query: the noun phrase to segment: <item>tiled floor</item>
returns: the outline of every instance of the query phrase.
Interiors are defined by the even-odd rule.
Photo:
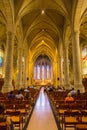
[[[50,106],[48,98],[46,94],[46,93],[43,92],[43,88],[42,88],[39,96],[37,101],[32,115],[28,126],[27,129],[28,130],[58,130],[54,117]]]

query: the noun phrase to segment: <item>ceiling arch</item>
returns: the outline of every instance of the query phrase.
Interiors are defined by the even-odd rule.
[[[42,46],[39,46],[32,56],[30,60],[32,59],[33,63],[36,61],[37,57],[44,54],[48,56],[51,62],[53,62],[55,58],[54,59],[54,55],[52,51],[50,51],[50,49],[46,46],[44,45],[45,46],[40,45]]]
[[[44,1],[38,0],[39,1],[35,0],[26,0],[22,2],[14,0],[14,6],[16,10],[15,11],[17,15],[16,16],[17,18],[15,19],[19,20],[25,15],[29,13],[30,12],[32,11],[30,10],[34,10],[32,9],[39,11],[37,10],[41,11],[43,8],[44,10],[51,9],[49,10],[55,9],[61,14],[64,16],[68,16],[68,12],[69,13],[67,10],[69,8],[71,8],[70,0],[68,0],[68,4],[69,2],[68,7],[66,10],[66,7],[64,5],[63,0],[55,1],[57,0],[47,0],[49,1],[45,0]]]
[[[44,52],[46,52],[45,49],[47,49],[49,48],[52,53],[54,52],[55,54],[55,49],[56,47],[59,55],[59,44],[62,44],[62,41],[61,43],[58,41],[65,39],[65,44],[67,44],[67,40],[68,40],[70,36],[71,23],[75,24],[78,23],[78,15],[80,14],[79,19],[80,17],[80,38],[87,38],[87,15],[87,4],[86,0],[43,0],[1,0],[4,2],[0,2],[0,9],[2,13],[2,15],[0,12],[0,23],[5,23],[0,25],[2,31],[0,33],[0,38],[2,37],[6,39],[6,31],[7,27],[5,26],[8,18],[11,17],[10,22],[14,21],[14,17],[15,18],[16,30],[16,36],[18,41],[20,41],[20,37],[18,36],[21,35],[21,37],[24,41],[21,40],[23,43],[23,48],[27,43],[28,49],[34,50],[32,49],[36,48],[38,51],[38,48],[43,47],[45,46]],[[43,45],[41,42],[43,39],[45,42]],[[10,13],[11,14],[6,17],[6,15],[8,14],[9,11]],[[42,10],[44,10],[44,14],[42,14]],[[65,27],[67,24],[69,27],[70,28]],[[6,8],[6,2],[8,6]],[[5,12],[7,9],[7,14],[6,13]],[[76,22],[73,21],[75,20]]]
[[[32,37],[30,36],[34,36],[32,34],[34,31],[34,35],[36,30],[36,36],[38,31],[38,33],[43,30],[47,33],[54,39],[54,38],[57,39],[58,39],[58,35],[60,35],[58,28],[59,28],[58,25],[57,25],[52,21],[52,17],[50,20],[50,17],[47,16],[46,11],[44,15],[40,14],[32,23],[30,27],[28,25],[27,34],[25,30],[25,32],[26,38],[28,36]],[[55,18],[56,23],[60,23],[61,24],[63,20],[61,17],[61,15],[58,19],[58,16],[56,20]],[[56,13],[55,14],[56,16]]]
[[[41,32],[44,28],[44,33],[48,35],[46,36],[50,35],[50,36],[55,42],[53,43],[58,43],[59,38],[62,34],[64,24],[65,20],[66,19],[70,17],[68,10],[71,9],[71,4],[70,0],[68,0],[69,4],[69,5],[64,3],[63,0],[55,1],[57,0],[43,0],[45,1],[37,0],[26,0],[23,2],[19,2],[21,3],[16,4],[17,1],[14,1],[15,14],[16,24],[17,26],[20,20],[22,23],[23,30],[24,36],[24,42],[27,38],[28,41],[26,42],[30,45],[34,40],[36,36],[40,35]],[[44,10],[44,15],[41,14],[41,11]]]

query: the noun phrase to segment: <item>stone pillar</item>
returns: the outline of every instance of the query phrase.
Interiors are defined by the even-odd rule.
[[[73,63],[74,77],[74,85],[76,90],[79,89],[80,89],[81,92],[84,92],[84,88],[82,84],[82,80],[81,69],[81,63],[80,59],[81,61],[80,56],[80,51],[79,38],[79,32],[77,31],[78,32],[73,32],[72,37],[72,42],[73,56]]]
[[[55,70],[56,76],[56,86],[55,87],[57,88],[59,84],[58,79],[58,75],[59,77],[58,72],[58,61],[57,59],[55,66],[56,64],[55,68],[56,66],[56,72]],[[50,79],[51,77],[51,71],[50,72]],[[51,66],[50,65],[50,70],[51,70]]]
[[[3,93],[8,92],[12,90],[13,90],[12,80],[12,76],[13,62],[13,55],[14,41],[14,33],[10,31],[8,31],[7,34],[7,42],[6,55],[5,69],[4,86],[3,84],[2,91]]]
[[[34,68],[34,62],[32,65],[32,85],[34,85],[34,70],[33,72]]]
[[[18,54],[17,67],[17,75],[16,88],[19,89],[23,87],[22,80],[22,48],[20,46],[18,49]]]
[[[4,61],[3,72],[3,77],[5,77],[5,70],[6,58],[6,49],[5,47],[4,56]]]
[[[59,85],[62,86],[63,86],[63,81],[62,83],[63,78],[62,75],[63,71],[62,73],[63,70],[62,59],[61,55],[60,57],[59,55]]]
[[[27,87],[27,57],[28,56],[24,55],[24,62],[22,62],[23,66],[23,86],[26,87]]]
[[[25,65],[26,69],[25,67],[26,75],[26,86],[29,86],[29,64],[28,66],[29,60],[28,55],[28,51],[26,51],[25,61]]]
[[[25,58],[26,57],[22,56],[22,84],[25,89],[25,83],[24,85],[25,80],[25,76],[24,78],[25,72]]]
[[[83,79],[83,75],[82,64],[82,43],[80,47],[80,53],[81,51],[80,55],[81,59],[81,69],[82,77]]]
[[[68,53],[68,49],[66,48],[64,48],[64,81],[65,89],[70,89],[69,78],[69,66]]]
[[[29,61],[29,86],[32,85],[32,81],[33,77],[32,78],[33,74],[32,76],[32,70],[33,64],[32,66],[32,61]]]

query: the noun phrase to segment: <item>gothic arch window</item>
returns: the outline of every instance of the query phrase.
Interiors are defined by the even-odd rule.
[[[47,65],[46,69],[47,67],[47,79],[49,79],[49,71],[50,73],[49,69],[49,65]]]
[[[37,69],[37,79],[40,79],[40,66],[38,64]]]
[[[37,79],[36,74],[37,73],[36,68],[38,67],[34,66],[34,79]]]
[[[87,76],[87,46],[85,44],[82,48],[82,70],[83,78],[86,74]]]
[[[34,66],[34,80],[48,80],[52,78],[52,72],[51,69],[52,71],[52,67],[50,59],[45,55],[43,56],[44,55],[40,55],[37,59]]]
[[[42,79],[43,81],[45,77],[44,72],[45,74],[44,70],[45,72],[44,68],[44,64],[42,64]]]

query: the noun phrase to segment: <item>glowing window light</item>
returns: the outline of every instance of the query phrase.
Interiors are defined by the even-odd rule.
[[[43,14],[46,12],[43,10],[40,12]]]

